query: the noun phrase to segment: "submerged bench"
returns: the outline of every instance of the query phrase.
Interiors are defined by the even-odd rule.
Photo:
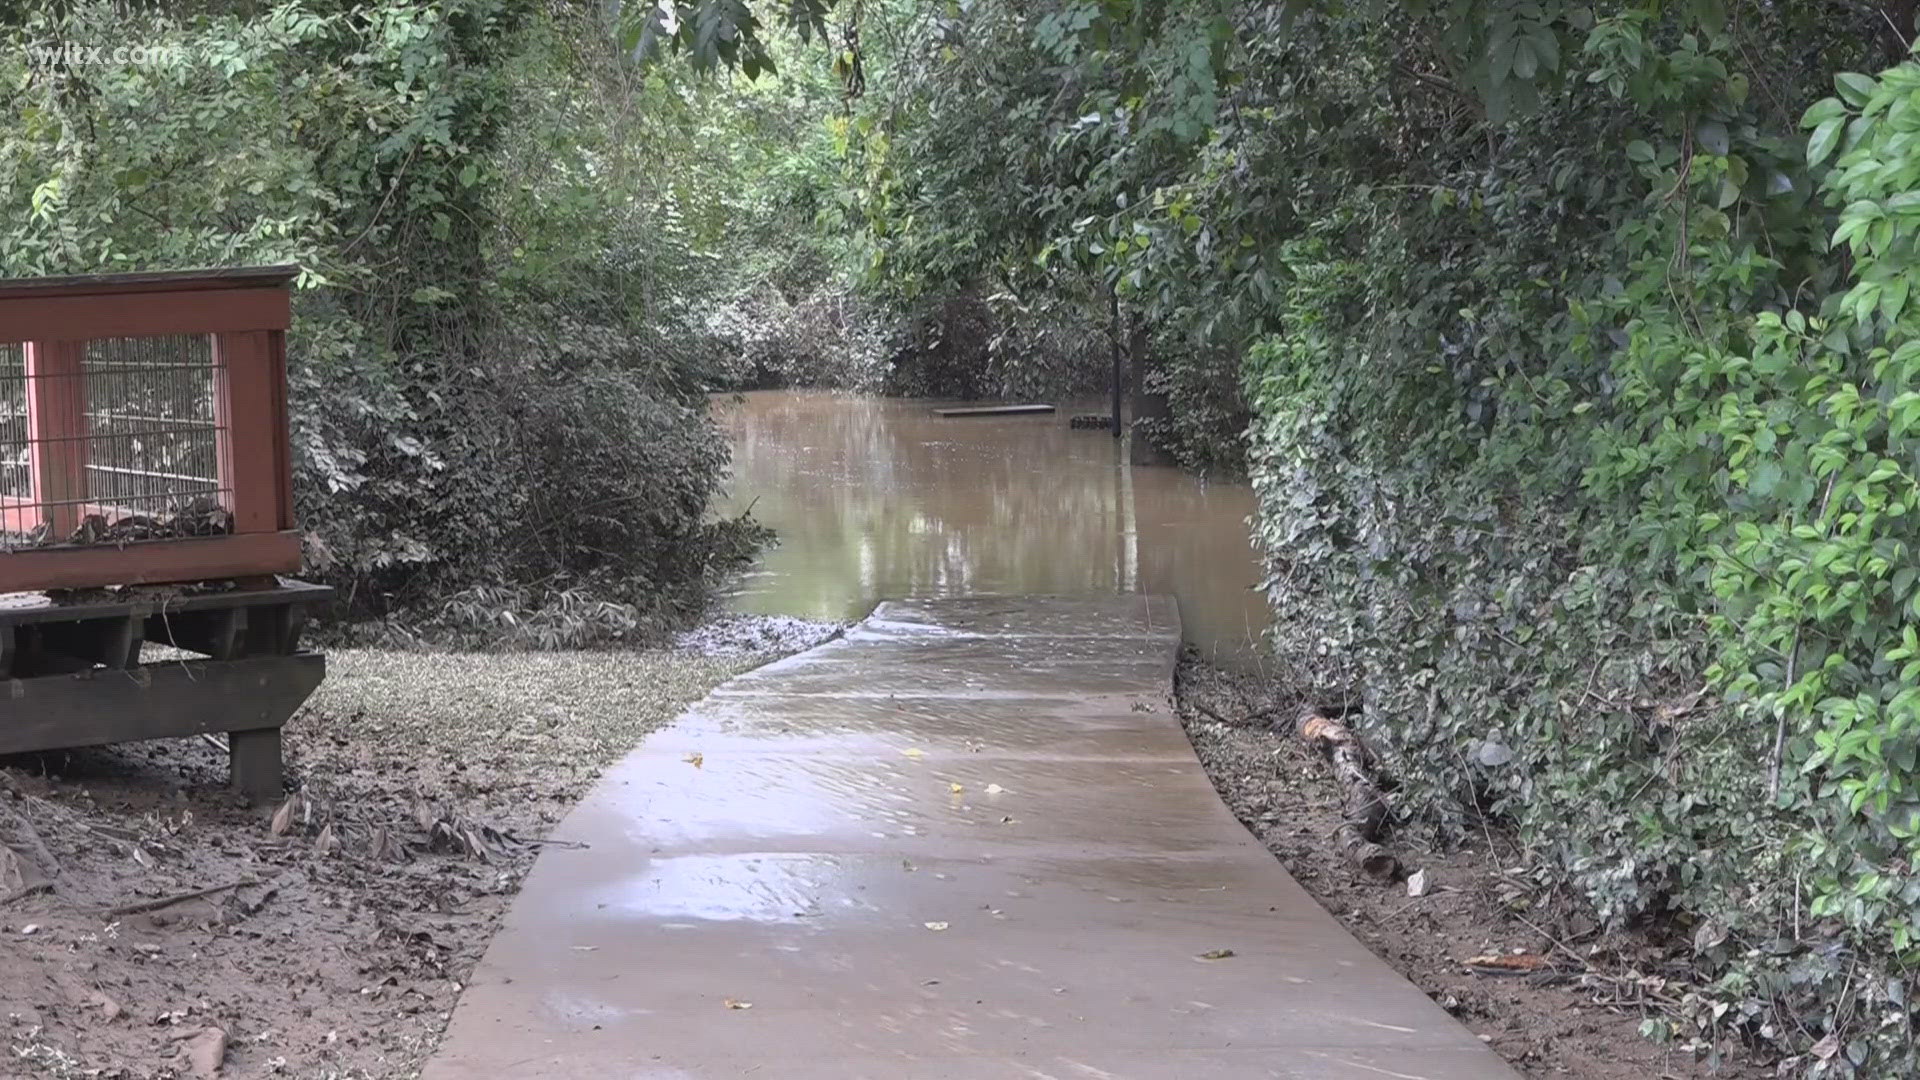
[[[934,408],[933,412],[938,416],[945,418],[1010,416],[1054,413],[1055,406],[1048,404],[1018,404],[1014,405],[976,406]]]

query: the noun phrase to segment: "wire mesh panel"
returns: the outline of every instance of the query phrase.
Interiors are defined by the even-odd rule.
[[[222,427],[217,418],[215,395],[217,372],[208,336],[176,336],[159,338],[123,338],[89,342],[83,363],[87,387],[88,507],[114,524],[130,518],[147,517],[149,532],[157,525],[188,535],[206,532],[219,518],[213,512],[225,492],[218,475],[218,443]]]
[[[27,391],[24,347],[17,344],[0,344],[0,551],[21,544],[40,522],[38,509],[30,505],[33,494],[28,437]]]
[[[224,427],[215,399],[221,376],[207,335],[172,335],[29,344],[18,359],[18,375],[0,389],[0,460],[7,463],[0,481],[21,488],[16,495],[7,487],[0,550],[59,545],[115,544],[226,533],[232,528],[218,462]],[[11,419],[17,398],[22,416],[17,424]]]

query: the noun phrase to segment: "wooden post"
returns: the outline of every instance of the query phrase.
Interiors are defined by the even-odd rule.
[[[274,397],[270,412],[275,421],[273,441],[277,462],[275,472],[279,494],[277,530],[294,529],[296,519],[293,482],[291,416],[287,382],[286,333],[281,330],[268,330],[267,378]]]
[[[229,490],[226,496],[235,534],[270,532],[281,528],[283,505],[282,484],[287,458],[280,421],[275,414],[275,404],[284,401],[283,373],[274,371],[277,353],[268,330],[220,333],[213,336],[218,463],[221,481]]]
[[[265,728],[230,732],[228,736],[231,782],[233,787],[256,803],[273,802],[284,795],[281,728],[276,727]]]
[[[73,341],[33,341],[25,345],[29,447],[33,497],[54,540],[63,541],[79,527],[87,492],[86,395],[83,371],[84,343]]]

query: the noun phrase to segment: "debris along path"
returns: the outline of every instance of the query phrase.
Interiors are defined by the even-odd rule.
[[[887,602],[843,638],[731,680],[609,772],[557,831],[540,859],[464,994],[425,1080],[777,1078],[781,1080],[1196,1079],[1498,1080],[1515,1075],[1488,1049],[1353,939],[1306,895],[1220,803],[1167,703],[1180,628],[1173,602],[1159,596],[983,599]]]

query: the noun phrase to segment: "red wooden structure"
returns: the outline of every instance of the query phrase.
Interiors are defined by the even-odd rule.
[[[319,681],[324,661],[297,648],[304,610],[328,591],[275,577],[299,570],[302,550],[293,515],[285,362],[293,267],[0,280],[0,673],[13,692],[0,696],[0,753],[214,731],[231,731],[236,781],[262,795],[279,785],[279,727]],[[151,640],[197,653],[205,660],[142,666],[141,645]]]
[[[285,334],[289,324],[291,267],[0,282],[0,592],[261,576],[298,571],[301,547],[294,527],[286,401]]]

